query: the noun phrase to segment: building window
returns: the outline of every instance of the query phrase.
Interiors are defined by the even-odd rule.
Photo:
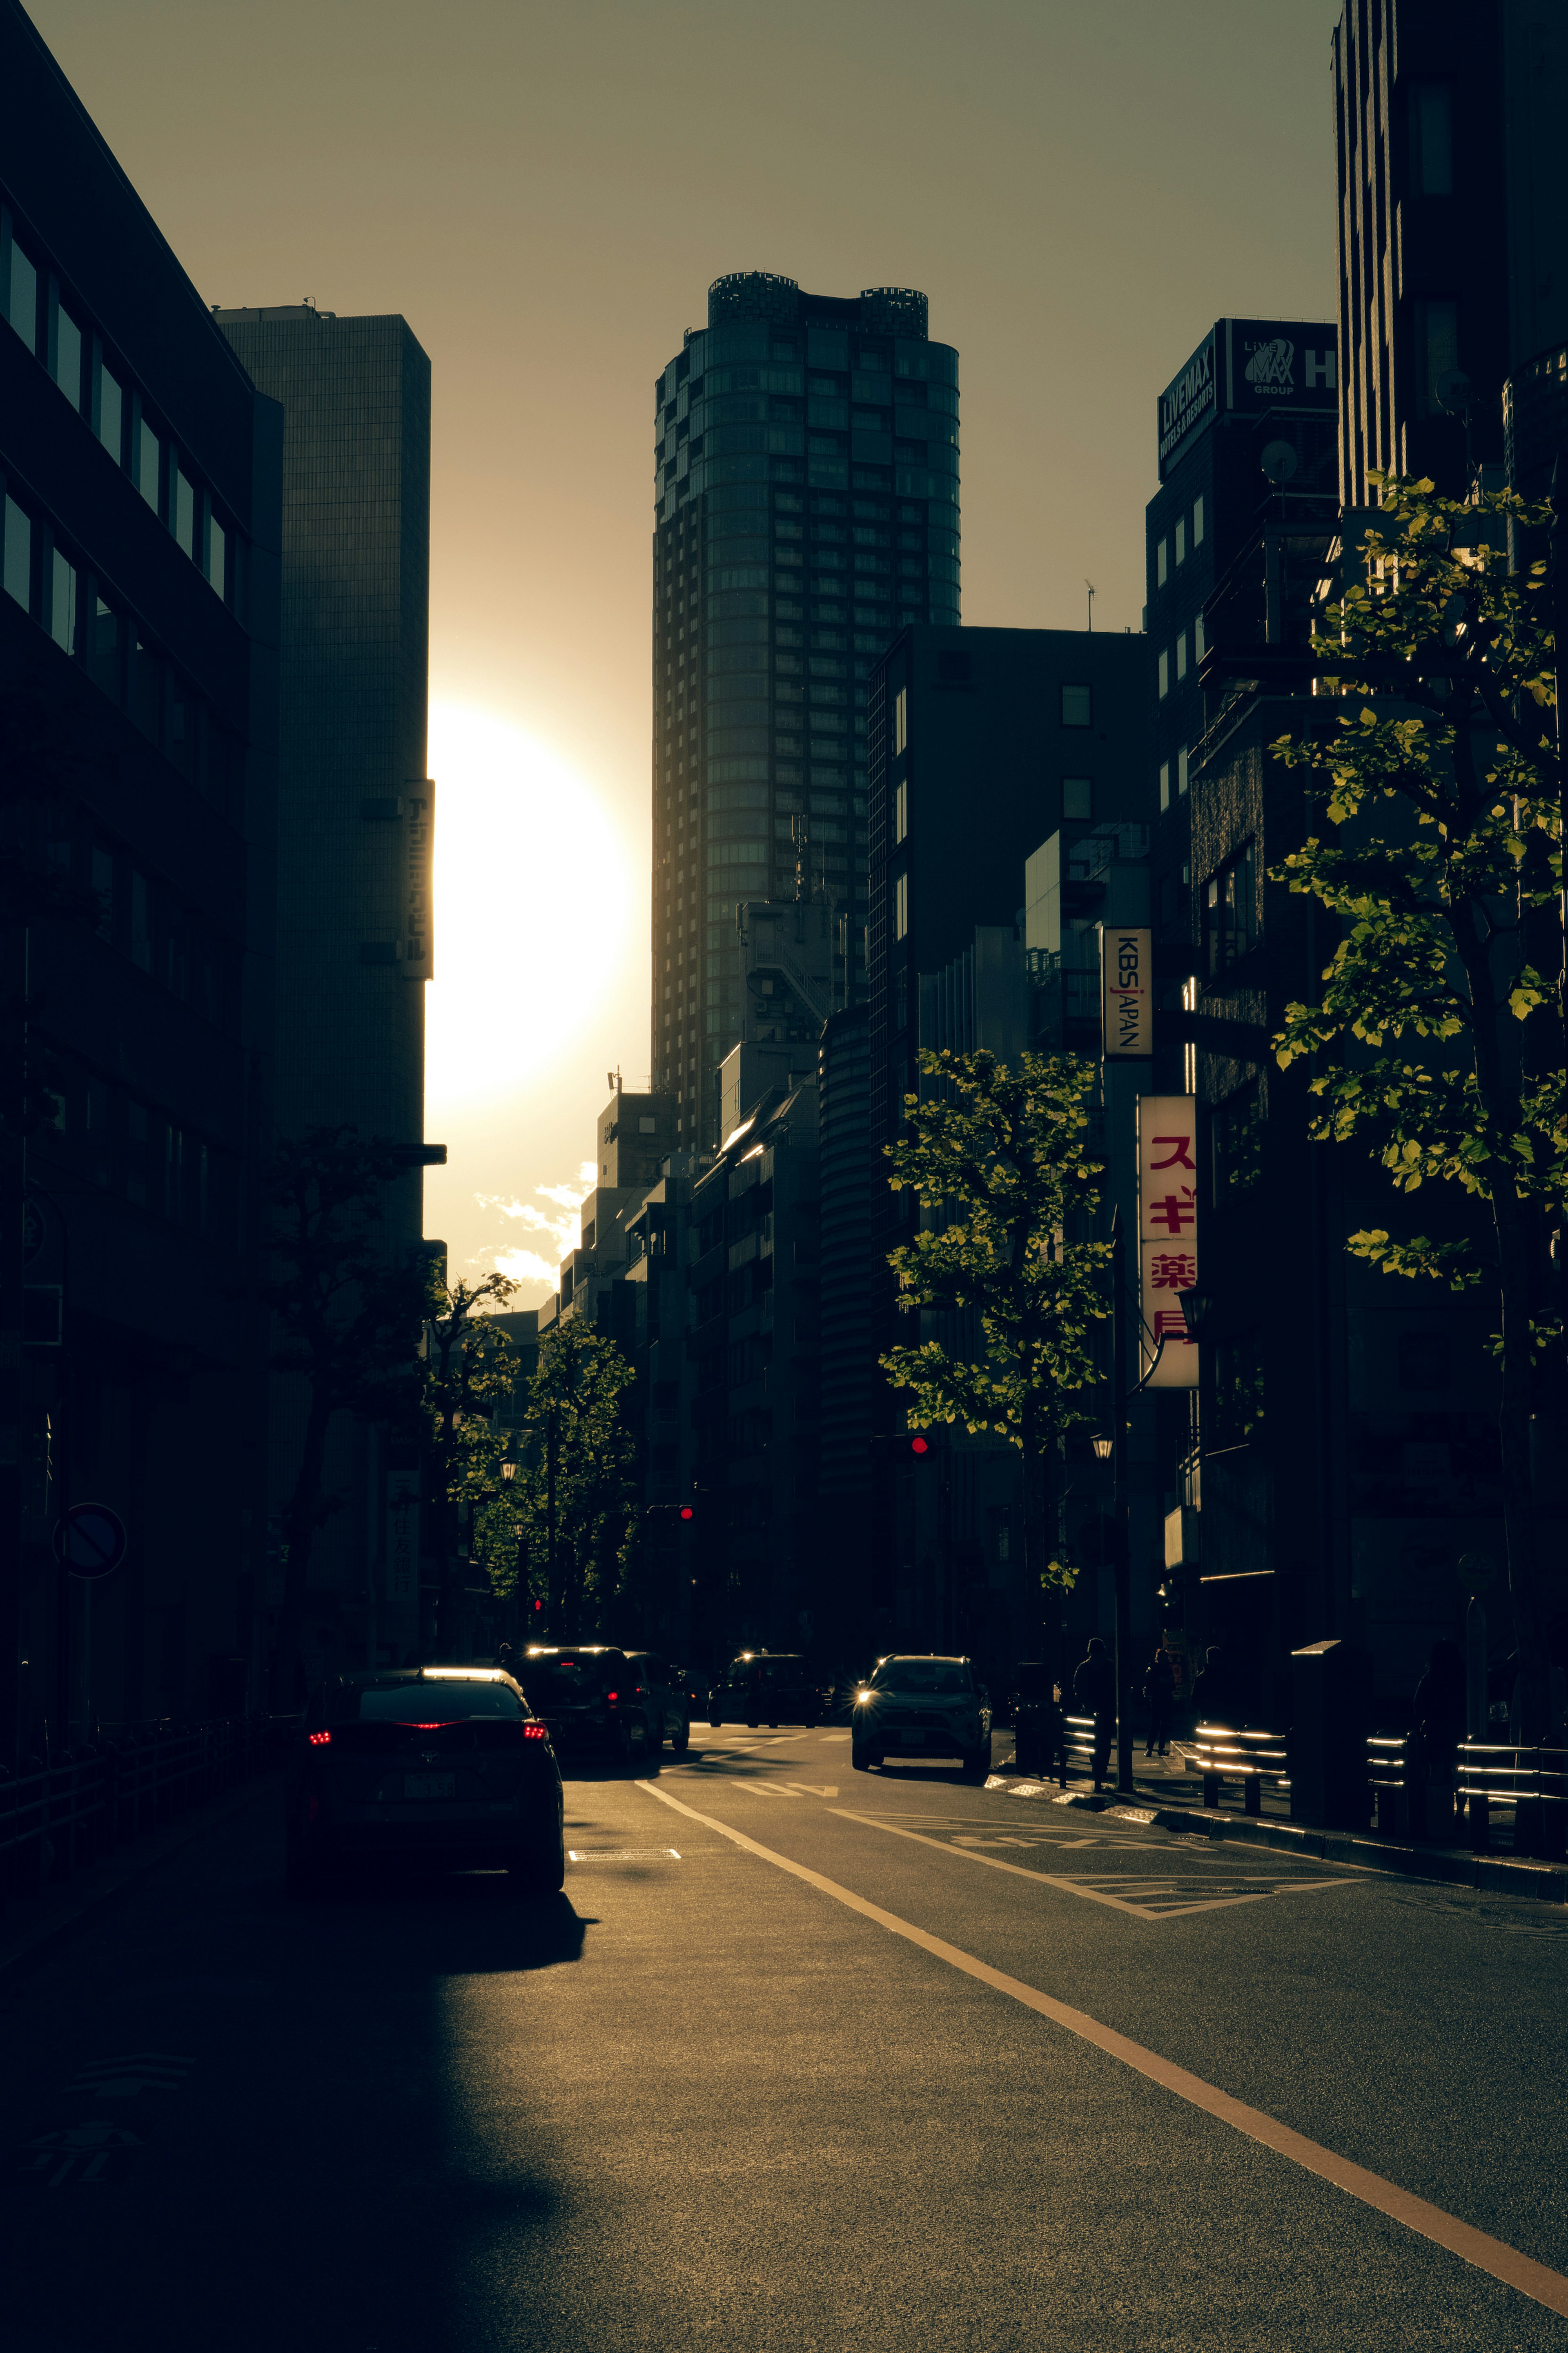
[[[27,611],[31,611],[31,548],[32,530],[30,517],[6,495],[4,509],[3,583],[5,591]]]
[[[1195,500],[1193,513],[1193,544],[1194,549],[1203,543],[1205,536],[1205,499],[1201,495]]]
[[[100,364],[99,372],[98,436],[118,466],[122,460],[122,396],[121,385],[106,367]]]
[[[1195,617],[1194,625],[1194,651],[1195,659],[1201,661],[1206,650],[1206,638],[1204,617],[1201,612]]]
[[[1171,799],[1171,775],[1170,763],[1162,763],[1159,771],[1159,805],[1162,811],[1169,807]]]
[[[1087,777],[1064,777],[1062,784],[1062,814],[1064,821],[1089,821],[1092,817],[1092,780]]]
[[[31,353],[37,350],[37,281],[36,269],[19,244],[13,239],[7,299],[7,315],[10,324]]]
[[[1178,566],[1184,562],[1186,554],[1186,530],[1185,518],[1178,520],[1174,527],[1174,547],[1175,562]]]
[[[1213,1129],[1214,1193],[1216,1205],[1254,1188],[1260,1180],[1262,1122],[1259,1087],[1256,1081],[1237,1091],[1215,1109]]]
[[[1156,585],[1162,586],[1165,585],[1168,575],[1168,541],[1163,537],[1156,544]]]
[[[1226,974],[1250,952],[1258,937],[1256,913],[1256,871],[1254,845],[1248,844],[1225,865],[1206,886],[1205,912],[1208,976],[1212,982]]]
[[[1414,192],[1423,195],[1449,195],[1453,191],[1451,100],[1450,85],[1441,82],[1416,82],[1410,90],[1411,180]]]
[[[1064,684],[1060,691],[1060,707],[1061,725],[1070,727],[1089,727],[1092,725],[1092,698],[1090,686]]]
[[[1189,788],[1189,748],[1184,745],[1179,750],[1177,755],[1177,780],[1178,797],[1185,797]]]
[[[49,628],[56,643],[68,654],[74,651],[76,642],[78,575],[75,569],[57,548],[51,554],[51,596]]]
[[[80,329],[62,306],[56,305],[55,380],[58,387],[75,407],[79,409],[81,395],[82,338]]]
[[[1179,681],[1186,676],[1188,664],[1187,659],[1187,638],[1184,630],[1178,635],[1175,647],[1176,667],[1176,676]]]
[[[173,464],[172,506],[174,533],[177,543],[187,557],[195,557],[195,495],[194,486],[177,464]]]
[[[900,686],[894,698],[893,712],[893,754],[896,758],[907,749],[908,735],[907,687]]]
[[[1417,301],[1414,308],[1419,375],[1418,407],[1424,417],[1442,413],[1438,396],[1446,379],[1458,370],[1457,302],[1448,299]]]
[[[135,476],[137,487],[145,500],[157,511],[159,502],[160,448],[156,435],[145,421],[141,420],[137,430]]]
[[[1167,651],[1162,650],[1158,657],[1158,695],[1163,699],[1168,694],[1170,683],[1170,658]]]
[[[894,884],[894,938],[900,940],[907,936],[909,926],[909,878],[907,873],[901,873],[896,877]]]
[[[908,779],[900,782],[894,790],[893,835],[895,846],[903,842],[908,837]]]

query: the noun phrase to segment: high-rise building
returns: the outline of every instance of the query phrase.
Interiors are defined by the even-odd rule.
[[[280,414],[255,390],[113,156],[20,7],[0,5],[0,789],[6,840],[0,955],[0,1191],[9,1206],[0,1261],[0,1766],[72,1744],[89,1725],[242,1712],[256,1702],[267,1429],[267,1322],[257,1303],[258,1176],[268,1144],[271,1070]],[[128,1535],[123,1565],[94,1582],[88,1650],[83,1582],[58,1567],[50,1540],[63,1509],[89,1497],[117,1512]]]
[[[740,899],[795,898],[798,879],[830,894],[853,971],[866,912],[867,686],[870,670],[900,627],[959,622],[958,356],[929,337],[926,297],[903,289],[870,290],[851,300],[813,296],[784,277],[743,271],[710,288],[707,328],[691,332],[656,383],[652,951],[652,1063],[655,1086],[676,1095],[683,1141],[700,1149],[718,1144],[717,1069],[742,1032],[742,970],[733,912]]]
[[[427,357],[400,316],[345,317],[298,305],[216,311],[214,317],[254,382],[284,407],[277,965],[279,1043],[274,1117],[281,1135],[346,1125],[399,1146],[405,1171],[385,1187],[380,1232],[395,1255],[422,1247],[422,1165],[446,1156],[423,1140],[424,983],[433,973],[431,885],[434,788],[426,774],[430,371]],[[402,1470],[374,1427],[340,1414],[331,1430],[328,1482],[334,1493],[379,1498],[374,1509],[334,1514],[312,1554],[306,1655],[313,1663],[398,1662],[412,1653],[431,1629],[429,1593],[417,1623],[407,1587],[395,1609],[386,1564],[405,1535]],[[280,1511],[296,1469],[302,1400],[298,1381],[279,1378],[274,1403],[273,1512]]]
[[[1520,472],[1528,476],[1543,435],[1557,448],[1555,349],[1568,343],[1568,280],[1561,261],[1568,228],[1568,146],[1562,129],[1568,95],[1568,27],[1557,0],[1349,0],[1333,42],[1342,351],[1341,481],[1346,506],[1368,505],[1371,469],[1434,477],[1440,491],[1458,495],[1476,467],[1500,465],[1505,457],[1504,385],[1516,384],[1510,409],[1523,410]]]

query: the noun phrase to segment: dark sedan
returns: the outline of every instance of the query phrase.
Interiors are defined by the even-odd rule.
[[[532,1710],[548,1724],[557,1754],[567,1763],[603,1759],[631,1772],[658,1771],[662,1738],[662,1718],[656,1695],[634,1661],[620,1648],[598,1645],[531,1646],[516,1671]]]
[[[549,1732],[511,1677],[496,1668],[432,1667],[343,1675],[326,1682],[311,1695],[285,1785],[285,1819],[288,1890],[298,1896],[323,1892],[343,1862],[354,1857],[411,1860],[447,1870],[504,1866],[520,1893],[559,1890],[564,1873],[562,1783]]]
[[[821,1715],[820,1696],[807,1660],[802,1655],[758,1651],[737,1655],[710,1694],[710,1724],[714,1727],[738,1720],[753,1728],[763,1723],[773,1728],[783,1722],[816,1725]]]

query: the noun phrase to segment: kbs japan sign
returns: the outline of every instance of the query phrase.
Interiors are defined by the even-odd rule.
[[[1108,1058],[1147,1058],[1152,1055],[1152,930],[1106,925],[1101,928],[1102,1034],[1104,1054]]]
[[[1198,1282],[1198,1199],[1195,1098],[1144,1095],[1138,1100],[1140,1267],[1142,1371],[1146,1374],[1160,1339],[1166,1345],[1149,1383],[1153,1388],[1196,1388],[1198,1381],[1198,1346],[1189,1336],[1177,1293]]]

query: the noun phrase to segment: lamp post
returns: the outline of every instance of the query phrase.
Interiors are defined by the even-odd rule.
[[[1092,1441],[1097,1461],[1111,1461],[1114,1470],[1115,1680],[1117,1731],[1117,1788],[1120,1794],[1133,1790],[1130,1691],[1132,1652],[1130,1529],[1130,1496],[1126,1441],[1128,1408],[1153,1377],[1163,1353],[1164,1335],[1157,1341],[1147,1372],[1130,1388],[1127,1384],[1124,1297],[1124,1242],[1119,1205],[1112,1212],[1111,1238],[1112,1428],[1110,1434],[1096,1434]]]

